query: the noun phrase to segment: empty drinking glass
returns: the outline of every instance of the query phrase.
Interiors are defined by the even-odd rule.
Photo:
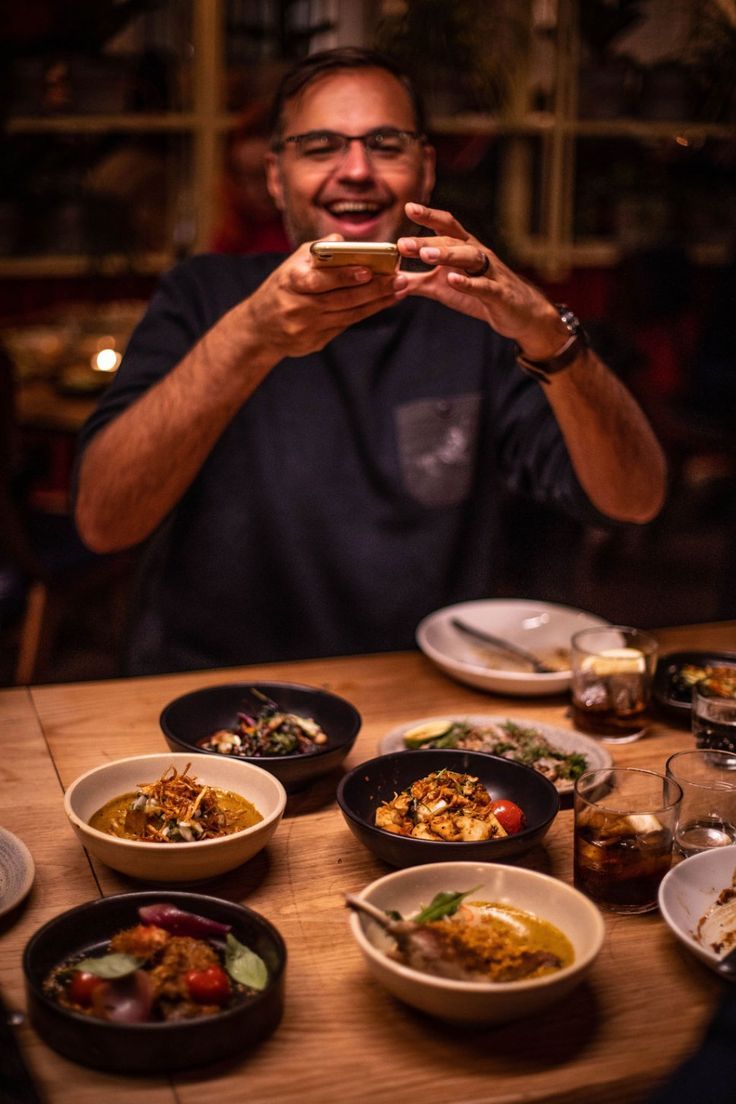
[[[669,756],[666,765],[666,774],[681,785],[683,795],[675,837],[675,848],[685,858],[714,847],[725,846],[736,842],[736,759],[728,751],[697,749],[680,752]]]

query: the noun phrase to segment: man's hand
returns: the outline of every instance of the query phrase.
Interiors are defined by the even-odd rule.
[[[355,265],[331,268],[314,265],[309,250],[310,243],[305,243],[286,259],[241,306],[242,316],[262,336],[275,362],[285,357],[299,357],[320,350],[331,340],[350,326],[394,304],[400,296],[397,292],[406,287],[405,276],[396,274],[376,275],[367,267]],[[339,235],[333,234],[327,240],[341,240]]]
[[[285,260],[249,298],[237,304],[205,333],[187,355],[163,378],[109,424],[90,443],[81,464],[76,519],[82,538],[96,551],[107,552],[130,546],[146,538],[180,499],[232,417],[279,361],[316,352],[349,326],[397,302],[407,281],[403,275],[378,276],[362,265],[322,270],[312,263],[308,242]]]
[[[414,222],[436,232],[437,237],[425,238],[403,237],[397,242],[401,256],[417,258],[436,267],[429,273],[406,273],[408,293],[435,299],[453,309],[487,322],[496,332],[516,340],[526,354],[533,359],[543,359],[556,353],[569,336],[555,309],[541,292],[506,266],[493,252],[467,231],[455,217],[448,212],[430,208],[411,202],[405,206],[408,217]]]
[[[557,419],[578,478],[593,503],[601,512],[620,520],[644,522],[654,517],[661,507],[665,490],[666,466],[663,452],[641,410],[618,378],[609,371],[591,349],[563,372],[553,376],[544,391]],[[487,322],[497,332],[516,341],[529,358],[542,361],[558,353],[570,336],[556,309],[539,290],[511,271],[496,255],[470,234],[450,213],[411,203],[405,207],[409,219],[436,232],[436,238],[399,238],[398,246],[402,257],[417,257],[435,268],[427,273],[405,273],[409,287],[401,294],[413,294],[435,299],[449,307]]]

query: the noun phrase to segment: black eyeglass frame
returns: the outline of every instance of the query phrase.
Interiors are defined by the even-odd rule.
[[[286,136],[272,144],[272,152],[281,152],[287,144],[298,144],[306,139],[324,136],[341,139],[342,153],[346,152],[350,143],[354,141],[360,141],[369,156],[376,151],[369,148],[366,144],[366,140],[384,133],[388,137],[395,137],[408,138],[413,141],[426,142],[426,135],[421,132],[392,127],[378,127],[359,135],[349,135],[330,130],[314,130],[300,134]]]

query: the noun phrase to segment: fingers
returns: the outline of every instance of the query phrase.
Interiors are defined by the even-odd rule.
[[[370,269],[360,266],[345,266],[332,269],[312,270],[300,284],[298,290],[315,294],[324,294],[333,292],[342,288],[353,288],[357,285],[363,285],[371,283],[374,275]]]
[[[487,276],[471,276],[466,273],[452,271],[447,274],[447,282],[453,288],[459,291],[487,299],[490,292],[495,300],[501,292],[500,285]]]
[[[475,279],[485,277],[489,271],[490,267],[490,259],[487,253],[480,250],[478,252],[478,259],[479,261],[477,269],[470,270],[466,269],[464,274],[467,276]]]
[[[375,281],[378,286],[386,285],[395,278],[395,274],[375,274],[368,266],[359,264],[328,266],[314,265],[310,258],[294,265],[289,272],[289,288],[297,293],[312,294],[331,294],[338,289],[370,284]]]
[[[352,306],[348,308],[331,310],[321,312],[319,320],[319,328],[315,331],[312,341],[313,348],[322,348],[335,337],[344,332],[347,328],[356,323],[394,305],[401,296],[392,292],[386,295],[370,301],[359,306]]]
[[[477,278],[486,276],[490,272],[491,264],[489,255],[481,249],[462,246],[439,247],[434,244],[427,246],[421,246],[419,250],[419,258],[429,264],[441,265],[458,269],[469,277]]]
[[[331,315],[346,312],[359,312],[377,305],[376,309],[381,309],[395,302],[408,288],[408,281],[404,275],[393,277],[386,277],[359,288],[347,289],[337,289],[330,293],[320,297],[319,306],[320,313]]]
[[[458,220],[449,212],[442,210],[430,208],[416,203],[407,203],[405,207],[406,214],[413,222],[434,230],[439,234],[448,236],[465,241],[471,237]]]
[[[368,277],[354,282],[342,278],[339,282],[331,281],[329,285],[322,288],[310,287],[307,298],[313,299],[313,304],[304,303],[309,309],[316,309],[322,313],[359,307],[374,301],[390,299],[397,291],[401,291],[406,283],[406,278],[401,274],[386,276],[377,276],[364,269]]]
[[[437,237],[429,239],[404,238],[399,240],[402,255],[416,257],[428,265],[441,266],[457,269],[466,276],[478,279],[487,276],[493,276],[494,255],[476,245],[460,244],[455,240]]]

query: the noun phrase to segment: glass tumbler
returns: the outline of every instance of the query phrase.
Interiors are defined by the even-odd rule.
[[[681,786],[683,794],[675,837],[675,849],[685,858],[711,848],[730,845],[736,841],[736,762],[730,752],[719,750],[696,749],[675,753],[668,758],[665,773]]]
[[[659,884],[671,865],[674,835],[683,791],[675,779],[653,771],[635,768],[601,768],[585,772],[575,783],[574,800],[574,884],[601,907],[614,912],[632,914],[646,912],[656,908]]]
[[[575,728],[612,742],[625,743],[641,738],[645,731],[645,715],[649,703],[657,651],[657,640],[640,630],[624,626],[583,629],[572,636],[572,714]]]

